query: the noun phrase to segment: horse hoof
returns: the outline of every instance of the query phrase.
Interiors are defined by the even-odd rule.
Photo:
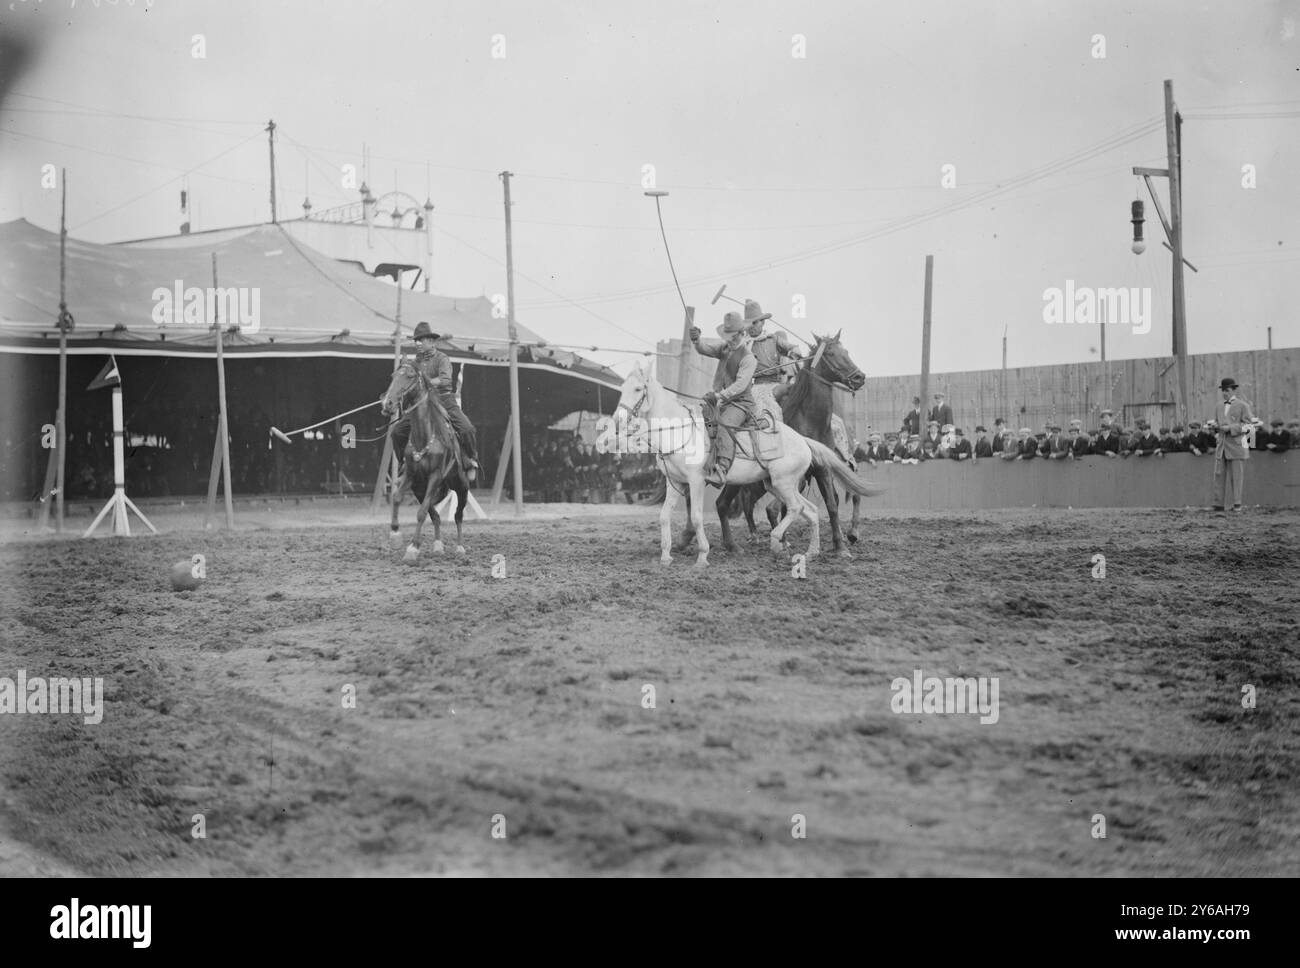
[[[399,530],[392,530],[389,535],[389,542],[391,546],[395,548],[400,546],[402,540],[401,535]]]
[[[419,556],[419,549],[413,545],[409,545],[406,549],[405,553],[403,557],[403,561],[408,563],[415,562]]]
[[[444,552],[444,546],[442,540],[436,540],[433,542],[432,549],[433,553],[440,554]]]
[[[660,565],[665,568],[670,566],[673,560],[671,556],[666,555],[660,557]]]
[[[782,554],[784,549],[782,542],[776,539],[769,539],[769,545],[771,553],[778,555]]]
[[[725,551],[733,553],[738,552],[738,546],[733,542],[728,542],[723,545]]]
[[[843,560],[852,560],[854,555],[847,549],[842,548],[837,553],[838,557]]]
[[[857,532],[851,532],[846,535],[847,540],[851,544],[856,544],[859,539]]]
[[[458,544],[455,548],[455,553],[458,555],[463,555],[467,553],[464,546]]]
[[[700,554],[697,558],[694,567],[697,569],[706,569],[708,564],[706,554]]]

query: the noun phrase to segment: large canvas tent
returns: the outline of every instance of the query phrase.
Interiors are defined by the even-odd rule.
[[[180,245],[101,245],[67,239],[67,303],[76,325],[69,337],[68,495],[103,495],[108,485],[93,469],[102,456],[106,403],[82,390],[111,353],[119,360],[130,433],[135,443],[137,493],[199,493],[204,487],[215,427],[216,391],[215,346],[206,294],[213,283],[213,254],[220,290],[242,291],[249,314],[241,327],[228,309],[221,310],[236,491],[318,490],[325,477],[374,482],[381,445],[364,443],[351,452],[339,448],[339,426],[325,428],[325,439],[283,454],[268,446],[269,426],[297,427],[378,398],[392,370],[399,295],[396,286],[372,277],[356,264],[337,262],[307,247],[277,225],[264,225],[206,240],[191,236]],[[44,466],[40,427],[53,420],[57,394],[59,235],[18,219],[0,225],[0,385],[3,389],[1,498],[28,499],[38,493]],[[506,323],[486,296],[458,299],[407,290],[400,292],[402,351],[410,353],[409,334],[421,319],[444,336],[442,347],[462,372],[462,405],[478,427],[485,472],[492,472],[509,413]],[[525,432],[578,409],[609,412],[621,381],[613,371],[573,353],[546,348],[537,334],[520,324],[520,382]],[[377,408],[351,420],[363,438],[380,420]],[[314,450],[316,465],[299,468]],[[167,463],[166,474],[147,464]],[[193,304],[188,322],[182,307]]]

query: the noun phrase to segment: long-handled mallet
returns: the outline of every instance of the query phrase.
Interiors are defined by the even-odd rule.
[[[719,298],[725,298],[732,302],[742,306],[744,305],[743,301],[724,295],[727,285],[723,284],[711,300],[711,305],[715,305]]]
[[[727,285],[723,284],[715,294],[711,301],[712,306],[721,298],[725,298],[739,305],[744,305],[744,301],[725,295]],[[768,314],[774,324],[797,338],[809,346],[815,345],[813,342],[808,340],[803,336],[781,323],[769,314]]]
[[[285,432],[274,426],[270,427],[270,433],[286,444],[291,444],[291,436],[322,426],[335,420],[372,407],[380,405],[383,401],[375,401],[344,412],[340,413],[308,426]]]

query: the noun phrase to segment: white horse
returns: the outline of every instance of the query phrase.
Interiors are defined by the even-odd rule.
[[[710,546],[704,530],[704,467],[710,443],[702,414],[687,407],[657,381],[652,366],[639,361],[623,384],[618,406],[631,420],[647,422],[650,452],[656,454],[667,481],[665,500],[660,514],[661,536],[661,565],[671,564],[671,518],[680,496],[689,488],[691,516],[698,543],[697,567],[706,567]],[[856,477],[829,447],[804,437],[782,423],[777,424],[780,437],[779,455],[761,464],[754,458],[752,438],[748,430],[738,431],[735,458],[727,472],[727,484],[763,483],[788,511],[771,533],[770,546],[774,555],[782,552],[784,535],[797,516],[803,515],[812,528],[807,558],[820,554],[818,511],[815,504],[799,492],[799,485],[812,465],[827,467],[846,489],[866,497],[875,493]],[[727,433],[726,428],[719,427],[717,433]]]

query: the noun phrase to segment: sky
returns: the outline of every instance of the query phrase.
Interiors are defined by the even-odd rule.
[[[1170,262],[1155,209],[1132,166],[1166,167],[1162,82],[1170,78],[1183,117],[1184,239],[1190,353],[1262,348],[1300,345],[1300,189],[1300,0],[1092,2],[911,2],[712,0],[281,2],[242,0],[0,0],[0,41],[29,40],[35,53],[24,65],[0,63],[0,221],[21,217],[56,231],[60,193],[41,184],[42,165],[66,166],[70,236],[101,243],[177,232],[181,185],[189,188],[194,231],[270,220],[266,120],[277,122],[277,188],[281,217],[298,217],[306,195],[317,211],[358,199],[341,174],[370,147],[369,184],[376,195],[396,189],[434,201],[435,291],[455,297],[505,293],[502,170],[512,177],[516,316],[552,341],[610,348],[588,355],[622,369],[661,339],[681,335],[682,310],[644,177],[652,165],[673,262],[698,322],[710,330],[732,304],[709,305],[716,288],[755,300],[800,336],[837,331],[868,376],[919,373],[925,256],[935,256],[931,371],[999,367],[1004,331],[1010,367],[1098,359],[1098,326],[1045,323],[1046,289],[1150,287],[1152,324],[1108,327],[1109,359],[1170,353]],[[1130,202],[1145,199],[1147,252],[1131,253]],[[1167,209],[1168,182],[1153,180]]]

